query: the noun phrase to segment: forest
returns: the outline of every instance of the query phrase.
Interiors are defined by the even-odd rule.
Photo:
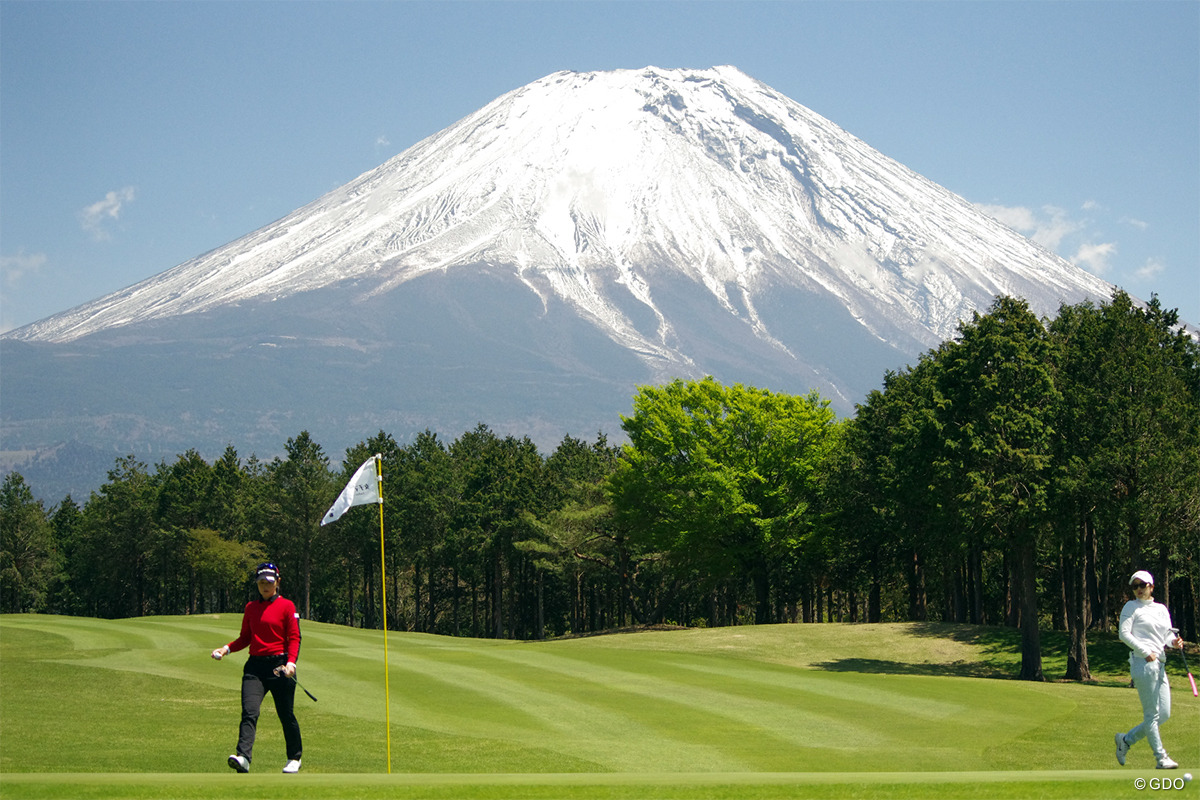
[[[282,590],[307,619],[368,628],[386,627],[456,636],[536,639],[650,625],[709,626],[779,623],[937,621],[1009,626],[1021,631],[1021,679],[1088,679],[1087,632],[1114,629],[1132,571],[1148,568],[1185,639],[1196,641],[1200,558],[1200,345],[1155,298],[1143,306],[1118,290],[1107,303],[1062,306],[1054,318],[1039,319],[1024,301],[1005,296],[960,325],[958,334],[901,371],[889,372],[850,418],[839,419],[819,394],[791,395],[706,379],[639,387],[621,424],[627,443],[566,437],[547,455],[525,437],[500,435],[483,423],[451,440],[428,429],[404,445],[384,431],[346,450],[338,465],[305,430],[288,439],[283,454],[266,462],[230,447],[211,464],[193,450],[150,467],[131,456],[118,458],[101,488],[81,502],[69,496],[47,509],[16,471],[0,487],[0,611],[108,617],[238,612],[252,595],[251,566],[266,559],[279,564]],[[319,522],[352,474],[375,453],[383,456],[383,532],[377,505],[355,507],[329,526]],[[1070,644],[1066,676],[1043,675],[1040,637],[1043,630],[1066,630]]]

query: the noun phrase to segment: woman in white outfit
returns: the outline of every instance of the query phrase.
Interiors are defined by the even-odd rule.
[[[1159,729],[1170,717],[1170,690],[1165,667],[1165,647],[1181,648],[1184,642],[1173,632],[1169,610],[1166,606],[1153,600],[1153,577],[1147,571],[1139,570],[1133,574],[1129,582],[1135,598],[1126,603],[1120,614],[1119,634],[1122,641],[1131,649],[1130,660],[1131,676],[1141,702],[1143,713],[1142,722],[1131,730],[1115,734],[1116,758],[1124,766],[1129,747],[1145,737],[1156,758],[1158,769],[1174,769],[1179,765],[1169,757],[1163,746]]]

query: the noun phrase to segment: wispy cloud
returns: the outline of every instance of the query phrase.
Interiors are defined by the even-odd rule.
[[[1119,216],[1098,201],[1086,200],[1073,213],[1051,204],[1036,208],[977,203],[977,208],[1094,275],[1115,281],[1130,280],[1146,281],[1155,278],[1165,271],[1164,265],[1153,259],[1147,261],[1142,267],[1135,269],[1127,262],[1122,264],[1119,255],[1118,237],[1113,236],[1113,229],[1118,226],[1124,227],[1124,235],[1134,237],[1151,227],[1150,223],[1128,215]]]
[[[2,276],[3,287],[7,290],[11,290],[17,287],[25,276],[38,272],[47,262],[47,256],[43,253],[37,253],[27,254],[22,250],[14,255],[0,256],[0,276]]]
[[[1157,277],[1165,271],[1165,265],[1156,259],[1147,259],[1145,264],[1135,271],[1135,276],[1140,279],[1147,280]]]
[[[1084,268],[1096,275],[1103,277],[1111,271],[1110,258],[1118,251],[1115,243],[1109,242],[1100,244],[1086,243],[1082,244],[1070,260],[1075,264]]]
[[[1065,237],[1083,229],[1083,223],[1072,219],[1064,209],[1055,206],[1047,205],[1037,210],[1019,206],[1014,207],[984,204],[977,204],[978,208],[985,213],[1026,236],[1049,250],[1056,251]]]
[[[381,135],[376,139],[375,144],[378,147],[387,147],[391,144],[386,135]]]
[[[119,219],[124,207],[135,199],[135,188],[130,186],[117,190],[108,192],[103,199],[84,208],[79,215],[82,228],[98,240],[106,240],[112,237],[106,227],[110,223]]]

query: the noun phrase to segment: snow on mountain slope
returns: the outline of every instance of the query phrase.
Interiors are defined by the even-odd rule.
[[[351,281],[362,299],[384,294],[422,274],[482,264],[509,268],[543,303],[559,298],[615,342],[652,362],[687,365],[695,360],[675,334],[680,321],[665,313],[662,293],[682,279],[702,287],[738,324],[782,355],[793,356],[798,343],[780,335],[759,312],[764,300],[783,288],[833,295],[873,335],[911,354],[953,335],[958,320],[1002,293],[1025,297],[1038,312],[1052,314],[1060,302],[1108,298],[1112,286],[1044,250],[949,192],[876,151],[834,124],[730,66],[705,70],[644,69],[598,73],[556,73],[510,93],[376,168],[269,226],[126,289],[6,334],[20,340],[66,342],[112,328],[304,293]]]

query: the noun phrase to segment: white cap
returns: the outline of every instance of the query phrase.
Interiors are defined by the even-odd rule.
[[[1139,580],[1147,584],[1154,584],[1153,576],[1147,571],[1143,570],[1139,570],[1132,575],[1129,581],[1130,585]]]

